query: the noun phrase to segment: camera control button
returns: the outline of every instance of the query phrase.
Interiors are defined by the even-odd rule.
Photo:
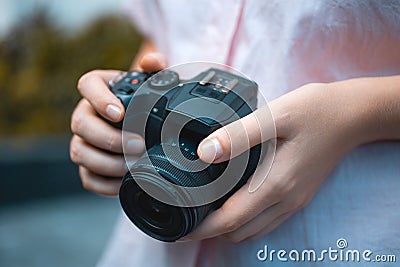
[[[115,93],[126,95],[130,95],[130,94],[134,93],[134,89],[130,87],[126,86],[122,87],[121,87],[115,90],[117,92]]]
[[[134,85],[139,83],[139,80],[138,79],[134,79],[131,81],[132,82],[130,83]]]
[[[209,98],[211,99],[215,99],[221,101],[224,99],[225,95],[225,94],[218,90],[216,90],[211,87],[207,86],[203,86],[199,85],[200,86],[196,86],[191,92],[191,94],[196,96]]]

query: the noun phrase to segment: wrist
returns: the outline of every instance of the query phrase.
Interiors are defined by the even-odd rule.
[[[400,76],[394,76],[390,77],[362,78],[336,82],[330,84],[333,94],[339,96],[339,111],[338,113],[342,120],[344,126],[347,130],[350,146],[354,147],[375,141],[400,139]]]

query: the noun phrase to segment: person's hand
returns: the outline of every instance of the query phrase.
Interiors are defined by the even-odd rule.
[[[71,122],[71,129],[74,135],[71,140],[70,147],[70,156],[73,162],[79,165],[79,172],[83,187],[98,194],[109,195],[114,195],[118,194],[122,176],[127,172],[127,170],[122,152],[122,135],[121,130],[115,128],[103,119],[104,118],[110,121],[117,122],[121,121],[124,115],[124,107],[115,95],[113,95],[108,87],[108,81],[117,75],[120,71],[108,70],[94,70],[82,76],[78,83],[78,89],[83,98],[78,104],[72,115]],[[140,66],[143,71],[157,71],[166,67],[166,60],[160,53],[150,53],[143,56],[140,62]],[[141,154],[144,150],[144,141],[141,136],[131,132],[125,146],[130,154]]]
[[[212,213],[191,233],[181,240],[200,240],[219,236],[223,236],[234,242],[257,238],[271,231],[287,219],[294,213],[306,206],[335,165],[347,152],[362,141],[359,119],[349,103],[348,97],[339,90],[335,84],[308,84],[273,101],[269,104],[274,118],[278,143],[274,161],[269,174],[261,186],[254,192],[249,192],[249,182],[228,199],[221,207]],[[274,123],[267,119],[269,111],[266,105],[253,113],[214,132],[200,143],[198,150],[199,157],[204,161],[218,163],[240,154],[249,148],[243,140],[247,138],[251,147],[263,141],[273,138],[274,132],[270,130]],[[258,180],[264,179],[269,168],[264,161],[258,168],[256,174],[264,177],[252,177]]]

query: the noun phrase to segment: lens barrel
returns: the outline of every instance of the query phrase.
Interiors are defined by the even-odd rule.
[[[121,206],[129,218],[137,227],[150,236],[159,240],[167,242],[173,242],[190,233],[209,213],[218,208],[247,181],[256,168],[261,156],[261,144],[251,148],[249,161],[241,178],[233,188],[223,196],[211,203],[198,206],[192,205],[196,199],[203,199],[202,195],[191,196],[187,188],[205,185],[217,179],[226,169],[228,162],[213,164],[196,172],[189,170],[175,154],[164,155],[163,147],[169,149],[177,145],[163,143],[150,148],[131,168],[129,172],[124,176],[119,195]],[[196,164],[197,154],[193,152],[195,147],[180,146],[180,150],[184,157],[194,162],[192,166]],[[162,199],[169,201],[161,202],[152,196],[157,195]],[[181,186],[179,190],[170,184]],[[146,191],[141,188],[146,187]],[[175,203],[173,205],[167,203]]]
[[[217,203],[212,203],[200,206],[190,207],[183,207],[192,201],[191,196],[182,190],[178,191],[171,188],[170,183],[184,187],[194,187],[204,185],[214,180],[224,169],[220,167],[213,170],[211,176],[209,169],[206,168],[197,172],[190,171],[179,162],[178,157],[171,156],[167,158],[163,149],[174,149],[175,144],[161,144],[151,148],[131,167],[130,171],[124,176],[119,195],[122,207],[127,215],[133,223],[145,233],[159,240],[169,242],[175,241],[191,232],[207,215],[210,211],[214,210]],[[184,157],[189,160],[194,161],[198,158],[193,147],[181,146],[179,148]],[[170,203],[176,203],[176,206],[164,203],[156,199],[143,190],[138,183],[166,199],[171,199]],[[180,207],[179,204],[185,204]]]

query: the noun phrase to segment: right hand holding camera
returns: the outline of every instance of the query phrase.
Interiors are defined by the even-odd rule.
[[[103,118],[113,122],[118,122],[122,120],[124,115],[124,107],[115,95],[110,92],[107,82],[117,75],[119,71],[111,70],[94,70],[83,75],[78,82],[78,89],[83,98],[79,102],[72,115],[71,122],[71,129],[74,135],[71,140],[70,147],[70,155],[73,162],[79,165],[79,172],[83,187],[96,193],[110,196],[117,195],[121,182],[121,177],[125,174],[127,170],[122,152],[122,135],[120,130],[112,126],[106,121]],[[166,67],[166,60],[160,53],[150,53],[144,55],[140,63],[141,70],[151,72],[160,70]],[[141,154],[145,148],[143,138],[139,135],[132,133],[126,146],[130,154]]]

